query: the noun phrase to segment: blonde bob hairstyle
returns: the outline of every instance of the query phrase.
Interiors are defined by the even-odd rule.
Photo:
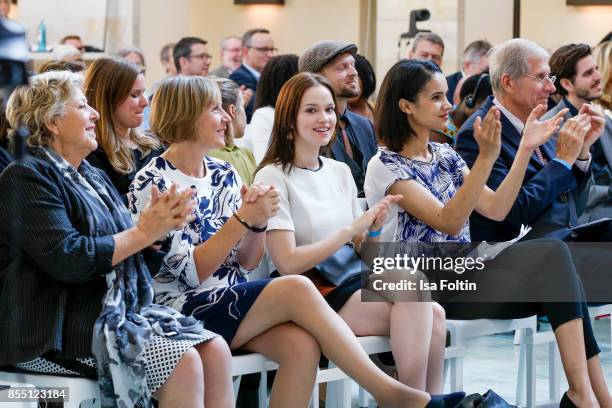
[[[169,145],[175,143],[194,139],[198,131],[198,118],[205,109],[214,105],[221,105],[221,95],[218,85],[210,79],[198,76],[178,76],[164,80],[154,95],[152,100],[150,126],[152,131],[159,137],[161,141]]]
[[[27,142],[29,146],[47,146],[52,143],[54,136],[47,126],[65,114],[66,105],[75,95],[77,90],[82,88],[83,80],[80,75],[67,71],[52,71],[32,76],[29,81],[29,86],[23,86],[16,88],[8,100],[6,112],[7,119],[12,129],[16,129],[23,126],[30,132]]]

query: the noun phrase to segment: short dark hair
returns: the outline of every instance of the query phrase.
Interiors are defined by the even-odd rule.
[[[574,80],[577,73],[576,68],[578,62],[585,57],[591,55],[591,47],[587,44],[581,43],[579,44],[571,44],[565,45],[556,50],[550,57],[549,64],[551,71],[551,75],[556,76],[559,84],[556,88],[557,93],[562,96],[567,96],[568,92],[560,83],[562,79]]]
[[[263,28],[254,28],[256,29],[251,29],[245,32],[242,37],[241,42],[242,40],[242,47],[250,47],[251,45],[251,40],[254,35],[258,33],[269,34],[270,34],[270,30]]]
[[[396,152],[401,151],[406,141],[415,135],[414,129],[410,126],[405,113],[400,110],[399,105],[400,98],[415,103],[418,95],[436,73],[442,73],[441,69],[434,63],[428,60],[403,59],[392,66],[383,80],[377,100],[375,118],[376,133],[381,144],[391,150]]]
[[[189,57],[191,53],[191,46],[195,44],[200,44],[205,45],[209,42],[198,37],[183,37],[176,43],[173,49],[173,58],[176,69],[180,74],[180,63],[179,61],[181,57]]]
[[[255,99],[255,109],[267,106],[275,106],[279,92],[283,85],[293,76],[298,73],[298,56],[294,54],[285,54],[272,57],[265,66],[261,74],[261,76],[257,84]]]
[[[485,100],[488,96],[492,95],[492,90],[491,83],[488,71],[486,71],[481,73],[472,75],[465,79],[460,89],[460,100],[462,101],[469,96],[472,95],[477,106],[481,102]],[[478,90],[476,90],[476,86],[480,80],[480,84],[478,86]],[[482,76],[482,81],[480,79]]]
[[[416,50],[418,43],[423,41],[427,41],[440,46],[444,53],[445,46],[442,38],[438,35],[432,32],[419,32],[415,37],[412,42],[412,51]]]
[[[368,99],[372,95],[376,88],[376,77],[373,68],[367,58],[360,54],[354,54],[355,62],[355,67],[361,80],[362,84],[361,97],[364,99]]]
[[[175,43],[167,43],[161,48],[160,53],[160,61],[168,61],[172,60],[173,56],[174,55],[170,55],[170,51],[174,49]]]

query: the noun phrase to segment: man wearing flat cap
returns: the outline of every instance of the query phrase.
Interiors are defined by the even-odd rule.
[[[323,75],[332,85],[336,99],[336,112],[339,124],[336,136],[330,143],[329,149],[332,158],[345,163],[349,166],[357,187],[359,197],[364,197],[363,186],[367,164],[377,149],[373,126],[367,118],[347,110],[347,99],[360,95],[360,89],[354,56],[357,51],[357,45],[335,41],[321,41],[308,48],[299,59],[298,63],[300,71],[312,72]]]

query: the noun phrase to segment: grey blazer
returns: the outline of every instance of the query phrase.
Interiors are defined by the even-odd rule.
[[[587,222],[604,217],[612,217],[612,114],[608,110],[605,116],[606,122],[604,132],[600,138],[591,146],[592,162],[591,166],[592,170],[590,184],[588,190],[588,197],[585,209],[580,216],[580,222]],[[555,107],[543,115],[542,119],[548,119],[552,117],[563,109],[569,107],[563,98]],[[569,119],[574,116],[568,111],[564,116],[564,121]],[[553,135],[553,138],[556,142],[558,132]]]

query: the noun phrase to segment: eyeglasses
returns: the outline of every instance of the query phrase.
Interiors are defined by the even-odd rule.
[[[256,50],[262,53],[275,53],[279,50],[277,48],[271,47],[258,47],[250,46],[252,47],[248,47]]]
[[[211,60],[213,56],[207,53],[201,53],[203,54],[189,55],[188,58],[195,58],[205,60]]]
[[[544,81],[547,79],[549,80],[551,84],[554,84],[556,80],[556,76],[552,75],[540,76],[535,76],[527,74],[524,74],[524,76],[531,78],[538,81],[540,85],[543,85]]]

